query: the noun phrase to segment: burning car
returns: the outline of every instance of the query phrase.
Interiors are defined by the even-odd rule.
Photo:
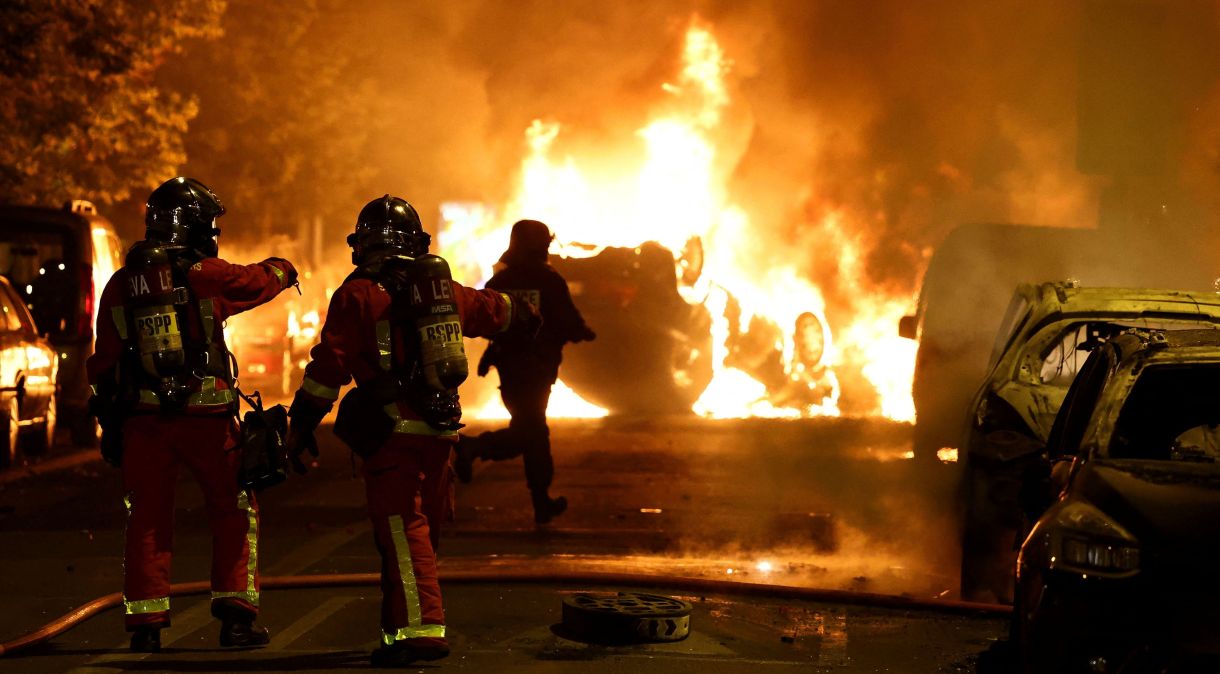
[[[746,320],[739,300],[722,288],[723,306],[686,300],[681,291],[699,281],[701,248],[697,238],[690,240],[678,260],[670,250],[652,241],[633,248],[606,247],[593,257],[577,258],[551,256],[550,262],[568,281],[573,297],[590,325],[595,326],[600,339],[567,350],[562,373],[563,380],[592,402],[620,414],[689,414],[714,378],[715,358],[755,383],[760,401],[796,412],[825,404],[838,397],[838,383],[824,361],[828,333],[825,324],[813,312],[803,311],[795,319],[790,336],[793,354],[786,358],[783,346],[786,335],[779,325],[756,313]],[[725,334],[717,335],[712,323],[717,319],[726,326]]]
[[[961,596],[972,599],[1009,601],[1011,597],[1011,571],[1018,532],[1026,528],[1021,518],[1020,491],[1030,472],[1043,464],[1043,450],[1060,407],[1089,350],[1130,328],[1188,329],[1220,326],[1220,297],[1214,294],[1150,289],[1088,288],[1060,282],[1018,286],[996,337],[989,373],[971,402],[963,448],[966,494],[961,577]]]
[[[573,297],[589,324],[596,327],[600,339],[568,350],[564,363],[563,379],[593,403],[624,414],[688,413],[712,378],[712,353],[711,318],[705,306],[688,304],[679,294],[674,255],[657,243],[646,243],[637,248],[607,248],[592,258],[564,258],[552,255],[550,263],[568,280]]]
[[[1085,362],[1065,398],[1050,435],[1048,453],[1054,464],[1050,492],[1060,496],[1039,518],[1023,544],[1017,561],[1013,635],[1029,671],[1215,671],[1220,653],[1220,585],[1214,568],[1220,549],[1220,350],[1220,330],[1194,331],[1131,331],[1098,346]]]

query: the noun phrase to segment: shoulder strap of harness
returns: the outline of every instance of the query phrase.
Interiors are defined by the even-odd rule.
[[[188,332],[184,333],[184,343],[190,344],[190,353],[203,361],[191,364],[195,375],[203,375],[202,390],[215,390],[215,379],[220,378],[232,387],[234,383],[231,355],[224,344],[221,333],[216,324],[214,298],[200,298],[190,286],[188,277],[190,269],[199,261],[196,256],[189,254],[181,254],[174,257],[172,268],[175,276],[175,285],[186,289],[187,293],[184,303],[196,312],[200,328],[200,336],[197,340]]]

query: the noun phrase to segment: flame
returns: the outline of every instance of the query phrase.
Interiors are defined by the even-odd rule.
[[[103,227],[92,227],[91,232],[91,238],[95,251],[92,269],[92,279],[95,297],[91,305],[92,309],[91,324],[96,335],[98,310],[100,306],[100,298],[103,290],[118,268],[121,252],[113,248],[110,231]]]
[[[557,381],[552,389],[547,408],[547,416],[569,418],[601,418],[609,415],[606,410],[584,400],[569,387],[561,381]],[[498,398],[492,398],[479,407],[469,412],[470,418],[485,420],[506,420],[511,419],[509,413]]]
[[[549,223],[557,236],[552,252],[569,258],[594,256],[609,246],[633,248],[652,240],[677,253],[696,236],[705,252],[700,278],[678,289],[686,302],[705,305],[712,318],[713,378],[692,409],[700,415],[717,418],[756,416],[787,417],[840,414],[838,381],[833,369],[845,359],[857,363],[877,392],[879,414],[908,421],[914,416],[910,393],[915,344],[894,334],[907,303],[889,299],[861,300],[841,336],[846,346],[840,351],[829,328],[822,291],[805,277],[789,249],[764,249],[748,214],[730,201],[726,183],[735,157],[725,156],[717,142],[725,111],[732,102],[726,80],[733,66],[709,29],[693,21],[685,36],[682,66],[675,81],[661,85],[666,97],[661,110],[638,131],[634,157],[605,153],[581,161],[570,155],[556,156],[563,128],[559,121],[535,119],[525,131],[526,150],[517,192],[500,209],[473,203],[446,203],[442,208],[443,225],[437,241],[441,252],[468,278],[488,279],[509,238],[510,223],[527,217]],[[746,332],[755,316],[777,327],[774,347],[782,356],[785,394],[776,395],[776,381],[766,385],[744,370],[731,367],[730,336]],[[804,314],[811,314],[821,326],[819,362],[809,363],[798,357],[797,330]],[[547,413],[562,417],[588,405],[560,382]],[[860,244],[838,226],[844,258],[842,273],[860,279]],[[502,414],[494,404],[480,410],[475,416]],[[808,392],[824,391],[819,403],[809,403]],[[730,301],[742,310],[731,320]]]
[[[840,284],[853,299],[854,318],[840,336],[845,346],[842,360],[858,363],[864,376],[872,385],[879,399],[878,410],[883,416],[900,421],[915,421],[915,411],[911,393],[917,342],[896,335],[899,320],[908,310],[910,302],[904,299],[884,297],[866,288],[861,280],[867,277],[862,261],[860,233],[853,233],[844,224],[844,216],[832,211],[821,222],[820,233],[825,244],[839,251]]]

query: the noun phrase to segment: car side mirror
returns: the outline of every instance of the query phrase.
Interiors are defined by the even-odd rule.
[[[917,328],[916,315],[905,315],[900,318],[898,325],[898,333],[900,337],[913,340],[916,339]]]

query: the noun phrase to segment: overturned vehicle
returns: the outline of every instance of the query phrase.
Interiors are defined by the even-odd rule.
[[[693,237],[676,260],[674,253],[656,242],[647,242],[635,248],[608,247],[591,257],[550,257],[550,264],[567,280],[573,298],[590,326],[596,330],[600,339],[565,350],[561,379],[588,400],[619,415],[688,414],[712,380],[716,365],[738,369],[766,387],[766,399],[775,405],[799,409],[819,404],[838,393],[833,375],[824,364],[826,328],[813,312],[802,312],[792,326],[779,326],[757,314],[743,324],[741,304],[729,293],[722,314],[727,326],[724,344],[713,345],[713,321],[718,319],[703,301],[687,301],[680,289],[689,289],[699,280],[702,269],[702,245]],[[786,362],[782,348],[786,330],[792,330],[793,362]],[[723,346],[723,363],[714,363],[714,352]]]
[[[688,304],[679,294],[674,255],[659,244],[647,243],[637,248],[607,248],[592,258],[550,257],[550,262],[568,282],[573,298],[589,325],[597,331],[600,339],[566,350],[562,373],[565,382],[592,402],[619,414],[687,413],[712,379],[711,318],[705,306]]]

